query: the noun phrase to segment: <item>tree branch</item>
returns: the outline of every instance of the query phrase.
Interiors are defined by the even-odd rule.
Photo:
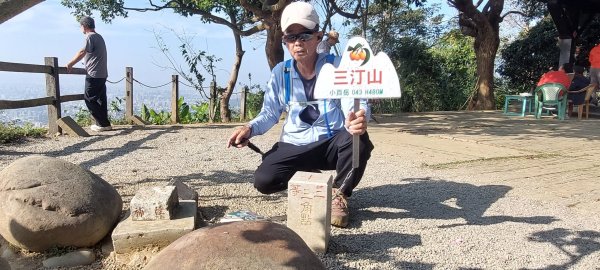
[[[240,5],[245,9],[251,12],[256,16],[262,18],[268,18],[270,14],[270,13],[263,10],[252,5],[246,0],[240,0]]]
[[[477,4],[475,4],[475,7],[478,8],[479,8],[479,7],[483,2],[483,0],[478,0]]]
[[[149,1],[150,5],[154,8],[137,8],[123,7],[124,10],[129,10],[141,12],[152,11],[159,11],[165,9],[180,9],[189,12],[189,13],[202,16],[204,19],[210,22],[227,26],[229,28],[234,32],[242,36],[249,36],[261,31],[267,28],[262,24],[262,23],[251,28],[246,30],[243,30],[238,27],[238,25],[233,24],[227,20],[200,9],[192,8],[187,6],[179,0],[174,0],[166,2],[164,5],[160,6],[155,4],[150,0]],[[173,3],[177,6],[172,6]]]
[[[505,14],[500,16],[503,21],[505,17],[511,14],[516,14],[520,15],[524,17],[528,17],[526,16],[528,15],[523,12],[519,11],[512,10],[514,11],[510,11],[506,13]]]
[[[276,11],[283,10],[287,3],[286,2],[288,1],[284,0],[277,0],[279,1],[275,4],[269,5],[267,1],[260,1],[264,3],[263,4],[262,8],[263,10],[272,11],[270,12]]]
[[[352,19],[358,19],[362,17],[359,15],[358,14],[361,4],[362,1],[357,1],[357,5],[355,10],[354,13],[349,13],[342,10],[337,4],[335,0],[331,0],[327,1],[329,2],[335,11],[337,13],[347,18]]]

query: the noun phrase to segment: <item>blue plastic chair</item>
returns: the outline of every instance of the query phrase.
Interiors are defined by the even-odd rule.
[[[558,115],[558,120],[564,120],[566,112],[567,106],[567,91],[563,84],[556,83],[548,83],[537,87],[534,92],[535,108],[535,117],[539,119],[541,117],[543,109],[550,109],[550,107],[556,107]]]

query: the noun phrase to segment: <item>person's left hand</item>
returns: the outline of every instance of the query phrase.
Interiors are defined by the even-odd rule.
[[[361,135],[365,133],[367,128],[367,124],[366,113],[364,109],[360,109],[359,111],[355,112],[349,112],[345,120],[345,126],[348,132],[353,135]]]

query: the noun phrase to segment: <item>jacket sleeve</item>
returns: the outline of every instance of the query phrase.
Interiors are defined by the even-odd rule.
[[[280,97],[281,87],[281,82],[283,79],[283,63],[279,63],[273,70],[264,95],[262,108],[258,115],[248,123],[252,128],[251,137],[264,134],[276,124],[278,123],[279,119],[285,108]]]

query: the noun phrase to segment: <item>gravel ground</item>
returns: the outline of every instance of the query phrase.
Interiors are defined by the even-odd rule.
[[[434,140],[444,144],[455,144],[460,147],[461,140],[451,140],[419,134],[405,134],[396,141],[385,136],[395,132],[395,128],[374,125],[370,133],[376,147],[373,153],[363,180],[350,199],[351,221],[347,229],[333,228],[329,251],[321,257],[328,269],[600,269],[600,219],[596,212],[587,212],[553,201],[535,199],[514,190],[520,190],[517,184],[501,181],[503,172],[485,174],[485,180],[478,171],[482,165],[488,168],[495,164],[466,163],[447,168],[422,165],[428,161],[426,154],[415,153],[414,147],[428,148],[424,140]],[[115,186],[124,199],[126,210],[133,195],[142,186],[162,185],[171,179],[180,179],[200,193],[200,211],[205,222],[210,224],[230,211],[248,209],[269,217],[285,216],[287,196],[285,192],[273,195],[263,195],[254,190],[252,183],[252,172],[259,164],[260,156],[249,149],[226,149],[224,145],[234,125],[194,125],[186,126],[133,128],[124,127],[87,138],[62,137],[42,140],[34,140],[24,144],[0,146],[0,170],[19,157],[38,154],[61,158],[87,168]],[[40,260],[48,254],[21,254],[19,265],[28,268],[41,268]],[[265,151],[277,140],[279,130],[276,128],[269,133],[251,140]],[[97,259],[93,265],[73,269],[119,269],[111,256]],[[135,270],[144,263],[130,263],[128,267]]]

